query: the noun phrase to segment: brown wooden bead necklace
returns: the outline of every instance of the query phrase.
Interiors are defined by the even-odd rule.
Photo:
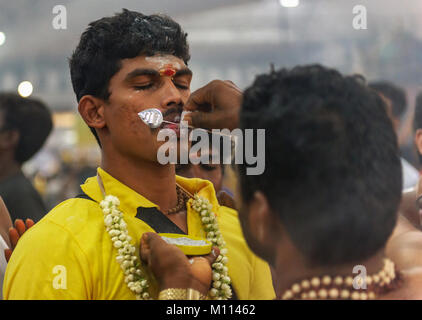
[[[185,209],[186,209],[186,203],[189,199],[189,197],[179,185],[176,185],[176,189],[178,202],[177,204],[174,208],[170,209],[165,213],[168,215],[173,214],[181,211]]]

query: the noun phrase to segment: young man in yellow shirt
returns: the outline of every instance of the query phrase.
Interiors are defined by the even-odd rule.
[[[227,266],[234,297],[240,299],[271,299],[275,297],[268,265],[250,251],[243,237],[236,211],[218,204],[212,184],[208,181],[197,179],[187,179],[176,176],[174,165],[160,165],[157,160],[157,151],[162,142],[157,141],[157,130],[152,130],[141,121],[138,115],[140,111],[153,107],[160,109],[166,120],[171,120],[180,115],[189,96],[192,73],[186,65],[190,57],[185,34],[178,24],[168,17],[156,15],[146,16],[140,13],[124,10],[119,14],[93,22],[82,35],[80,42],[70,60],[70,67],[73,87],[79,103],[78,109],[83,119],[92,130],[101,146],[102,160],[97,177],[90,178],[81,186],[84,193],[81,197],[67,200],[57,206],[40,221],[23,235],[11,257],[6,273],[4,289],[4,299],[135,299],[135,294],[127,285],[126,276],[116,258],[119,252],[106,229],[104,214],[99,203],[104,199],[104,195],[113,195],[121,201],[119,207],[133,245],[137,248],[143,232],[163,232],[184,233],[194,236],[205,237],[205,231],[199,215],[184,198],[183,205],[179,207],[181,194],[197,194],[209,200],[217,217],[220,230],[226,244],[228,262]],[[149,284],[148,293],[151,298],[157,298],[161,288],[143,264],[141,268]]]

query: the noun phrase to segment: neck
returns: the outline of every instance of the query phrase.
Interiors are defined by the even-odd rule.
[[[9,157],[6,155],[2,156],[4,157],[0,157],[0,180],[2,180],[14,174],[18,173],[21,169],[21,165],[14,160],[14,159]]]
[[[146,198],[159,206],[162,212],[166,212],[177,204],[177,198],[175,174],[175,169],[173,165],[162,165],[157,162],[142,160],[135,160],[122,157],[118,155],[108,156],[103,150],[101,167],[108,173],[121,182]]]
[[[277,299],[281,299],[284,293],[292,287],[294,283],[299,283],[305,279],[309,280],[314,277],[318,277],[320,278],[327,275],[333,278],[337,276],[345,277],[350,276],[353,278],[359,275],[363,271],[359,269],[353,273],[355,266],[360,265],[366,267],[366,274],[369,275],[379,272],[384,266],[384,259],[386,258],[383,250],[372,257],[366,260],[353,263],[329,267],[308,267],[300,255],[296,254],[288,257],[299,257],[296,259],[285,259],[286,255],[278,256],[275,267],[276,276],[275,287],[277,295]]]

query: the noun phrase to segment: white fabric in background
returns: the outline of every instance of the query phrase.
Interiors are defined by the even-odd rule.
[[[403,190],[406,189],[415,187],[417,185],[419,178],[419,173],[408,161],[403,158],[401,158],[402,171],[403,177],[402,175],[403,183]]]

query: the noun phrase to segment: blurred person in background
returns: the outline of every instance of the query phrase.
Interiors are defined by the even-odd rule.
[[[398,138],[400,135],[399,133],[401,118],[406,111],[406,107],[407,103],[405,91],[392,83],[384,81],[372,82],[368,86],[378,92],[385,102],[387,107],[387,112],[393,124],[394,129]],[[419,173],[411,163],[403,157],[405,155],[409,158],[411,158],[410,154],[413,153],[414,146],[401,145],[401,152],[402,154],[401,161],[403,173],[403,188],[404,190],[415,187],[419,179]]]
[[[391,104],[392,118],[394,129],[398,135],[401,123],[401,119],[405,113],[407,108],[407,103],[406,94],[404,90],[396,85],[390,82],[386,81],[375,81],[369,83],[368,86],[384,96],[386,98],[390,100]]]
[[[44,103],[38,100],[30,98],[25,98],[13,93],[0,93],[0,195],[3,199],[10,213],[12,220],[29,218],[35,221],[39,221],[46,213],[47,211],[42,199],[29,180],[22,172],[22,165],[34,155],[42,147],[51,131],[53,126],[51,113]]]
[[[223,139],[220,140],[219,148],[214,148],[212,142],[213,136],[210,132],[209,136],[209,147],[208,151],[209,153],[208,157],[209,159],[208,163],[201,162],[196,164],[189,162],[186,164],[177,163],[175,166],[176,174],[188,178],[198,178],[211,181],[213,184],[219,204],[230,208],[234,208],[233,191],[224,184],[225,178],[225,171],[231,168],[223,163],[223,157],[219,150],[223,150]],[[218,153],[218,163],[213,163],[213,156]],[[206,156],[198,153],[198,157]],[[192,146],[194,146],[195,142],[192,142]],[[220,139],[220,137],[216,138]]]

